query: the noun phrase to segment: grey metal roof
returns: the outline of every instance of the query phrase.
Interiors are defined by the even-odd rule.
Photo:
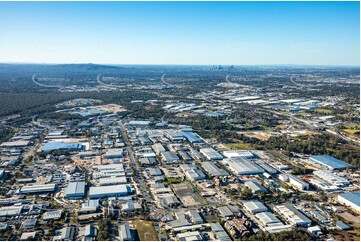
[[[227,176],[230,174],[224,170],[219,168],[215,163],[211,162],[202,162],[201,164],[205,171],[211,175],[212,176]]]
[[[165,152],[161,152],[161,153],[166,160],[172,159],[170,160],[178,159],[179,159],[179,158],[176,153],[175,153],[171,151],[163,151]]]
[[[260,184],[256,181],[248,181],[244,183],[246,184],[245,185],[250,188],[253,192],[267,192],[267,189],[266,189]]]
[[[257,213],[255,216],[265,225],[272,223],[277,223],[281,221],[275,216],[275,215],[270,212],[260,212],[262,213]]]
[[[64,192],[65,196],[84,196],[85,194],[85,182],[70,182],[66,188],[65,188]]]
[[[241,157],[237,157],[233,158],[230,158],[226,160],[227,163],[234,172],[239,175],[254,174],[260,174],[264,172],[264,169],[257,165],[255,162],[247,160]]]
[[[264,204],[260,202],[255,200],[250,200],[252,201],[247,201],[242,204],[250,211],[267,211],[268,209]]]
[[[130,226],[129,224],[123,224],[125,225],[121,225],[119,230],[120,238],[121,241],[132,240],[133,240],[133,234],[131,233]]]
[[[90,187],[89,193],[89,197],[93,198],[97,198],[110,196],[125,195],[129,194],[130,190],[130,189],[129,185],[114,185],[110,186],[106,186],[94,187]]]

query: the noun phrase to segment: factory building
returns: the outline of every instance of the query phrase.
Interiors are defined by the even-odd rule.
[[[136,127],[145,127],[150,125],[152,123],[149,121],[129,121],[131,122],[127,123],[127,126]]]
[[[346,179],[335,174],[329,171],[318,170],[313,172],[314,174],[323,180],[335,186],[340,187],[344,187],[350,185],[350,182]]]
[[[25,206],[13,206],[9,207],[1,207],[0,210],[0,218],[3,217],[12,217],[20,215],[23,210],[23,207]]]
[[[181,132],[181,133],[183,136],[184,137],[191,143],[193,144],[196,143],[203,143],[203,140],[196,134],[192,132]]]
[[[253,214],[259,213],[262,212],[267,212],[268,210],[268,208],[262,203],[258,201],[254,200],[252,201],[247,201],[243,202],[243,206],[250,212]]]
[[[127,224],[124,224],[120,226],[119,231],[120,241],[134,241],[135,239],[133,228],[132,230],[130,226],[127,222]]]
[[[282,223],[273,213],[269,212],[260,212],[262,213],[258,213],[255,215],[260,222],[265,226],[273,226],[277,224],[281,224],[283,225]]]
[[[35,194],[40,193],[55,192],[56,186],[55,184],[47,184],[45,185],[40,185],[28,186],[24,186],[19,189],[20,194]]]
[[[79,214],[90,213],[94,213],[98,210],[99,206],[99,200],[97,199],[90,199],[92,200],[87,200],[83,203],[82,203],[81,207],[78,211]]]
[[[0,146],[0,147],[9,148],[20,148],[25,147],[30,145],[30,141],[26,140],[16,140],[18,141],[13,141],[3,142]]]
[[[190,209],[188,212],[188,214],[193,224],[202,224],[204,221],[202,217],[200,216],[199,212],[195,209]]]
[[[275,206],[275,210],[284,217],[287,221],[289,223],[292,225],[300,226],[303,227],[307,227],[311,226],[312,221],[302,213],[295,208],[295,207],[290,204],[285,205]]]
[[[5,171],[4,170],[0,170],[0,180],[2,180],[5,176]]]
[[[199,169],[196,167],[192,165],[186,164],[182,164],[181,166],[180,164],[180,169],[184,172],[187,178],[192,181],[201,180],[206,178],[205,174]]]
[[[210,177],[226,176],[230,175],[225,170],[221,169],[213,162],[201,162],[201,165],[205,171],[206,172],[208,173]]]
[[[360,192],[354,192],[350,193],[347,193],[339,194],[337,197],[338,202],[346,206],[350,207],[356,211],[360,212]]]
[[[176,153],[175,153],[171,151],[163,151],[165,152],[161,152],[161,156],[164,161],[167,162],[172,162],[179,161],[179,158]]]
[[[156,154],[160,155],[161,152],[165,152],[166,150],[166,148],[160,143],[156,143],[152,145],[152,148]]]
[[[163,172],[158,168],[148,168],[147,170],[149,175],[152,176],[162,176],[163,174]]]
[[[113,185],[111,186],[106,186],[94,187],[90,187],[89,194],[89,198],[92,199],[108,197],[115,197],[122,196],[126,196],[132,193],[132,190],[130,186],[128,185]]]
[[[108,151],[104,154],[104,158],[108,159],[121,158],[123,157],[123,149],[108,149]]]
[[[228,220],[233,218],[239,215],[240,211],[239,210],[236,206],[226,205],[228,206],[224,206],[217,208],[219,214],[223,219]]]
[[[224,150],[223,155],[228,158],[232,158],[237,157],[246,158],[251,159],[249,158],[254,158],[254,154],[247,150],[232,150],[230,151],[225,151]]]
[[[239,175],[247,175],[262,174],[264,171],[264,169],[263,169],[254,162],[252,161],[247,160],[241,157],[236,157],[238,158],[229,158],[225,160],[224,159],[224,163],[228,165],[230,169],[231,170],[232,170],[234,174]]]
[[[246,184],[245,185],[252,190],[253,193],[257,193],[268,192],[266,188],[265,188],[260,184],[256,181],[248,181],[244,183]]]
[[[227,233],[223,228],[220,223],[216,222],[218,223],[210,223],[211,229],[214,234],[216,239],[220,241],[232,241],[228,234]]]
[[[223,158],[223,156],[215,150],[212,148],[202,148],[201,150],[200,148],[200,153],[205,156],[208,160],[222,160]]]
[[[85,150],[86,148],[86,146],[82,144],[78,143],[74,143],[56,142],[48,142],[50,143],[45,143],[41,149],[42,152],[49,152],[57,150],[60,151],[68,151]]]
[[[317,156],[312,156],[308,159],[310,159],[310,161],[314,162],[331,170],[342,170],[346,169],[349,165],[346,163],[342,161],[331,156],[325,155],[321,155]]]
[[[180,205],[181,204],[177,197],[173,194],[160,194],[156,197],[160,205],[161,205],[166,208],[171,207],[176,207]],[[169,188],[170,192],[172,191]]]
[[[49,211],[44,213],[42,217],[43,220],[46,221],[57,220],[61,218],[62,214],[62,210],[57,210],[53,211]]]
[[[184,136],[183,136],[182,132],[177,132],[169,131],[165,133],[165,137],[167,137],[170,141],[175,142],[182,141],[184,140]]]
[[[64,193],[65,197],[69,199],[76,199],[83,198],[85,195],[85,182],[70,182],[66,188],[65,187]]]
[[[125,184],[127,183],[127,179],[124,175],[123,177],[117,177],[105,178],[101,178],[98,180],[99,186],[107,186],[112,185]]]
[[[297,177],[292,175],[288,175],[289,181],[294,187],[300,190],[308,190],[309,188],[309,184],[301,179]]]
[[[340,188],[336,186],[331,185],[328,183],[318,179],[310,179],[309,182],[313,185],[319,189],[320,189],[324,191],[331,192],[340,190]]]
[[[150,157],[148,158],[139,158],[139,161],[142,166],[151,166],[157,164],[157,162],[155,158],[154,157]]]
[[[95,179],[103,178],[116,177],[121,177],[125,176],[125,173],[123,164],[111,164],[109,165],[101,165],[93,166],[93,168],[95,171],[94,173],[93,171],[92,177]]]
[[[272,175],[274,175],[278,173],[279,171],[267,163],[263,161],[256,161],[256,164],[262,168],[268,173]]]
[[[203,238],[200,232],[198,231],[192,231],[190,232],[178,233],[176,236],[178,241],[202,241],[203,239]]]

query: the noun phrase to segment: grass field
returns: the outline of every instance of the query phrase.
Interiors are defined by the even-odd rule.
[[[324,108],[321,108],[314,110],[318,113],[328,114],[332,114],[333,112],[333,110],[328,109]]]
[[[248,144],[245,143],[241,141],[240,142],[228,144],[227,145],[231,150],[235,150],[239,149],[244,150],[250,150],[253,148]]]
[[[360,134],[360,130],[358,129],[354,129],[348,128],[350,129],[345,129],[341,130],[343,131],[350,134],[355,135],[359,135]]]
[[[134,228],[136,229],[139,237],[140,242],[141,241],[158,241],[158,238],[157,233],[153,225],[153,222],[144,220],[134,220],[133,223]]]

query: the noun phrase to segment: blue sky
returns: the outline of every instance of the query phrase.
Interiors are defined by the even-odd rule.
[[[276,64],[326,65],[360,65],[360,2],[0,2],[0,62],[74,63],[133,64],[214,64],[253,65]]]

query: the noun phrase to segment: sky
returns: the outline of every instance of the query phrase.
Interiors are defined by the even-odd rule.
[[[360,2],[354,2],[0,2],[0,62],[51,63],[141,64],[232,65],[273,65],[281,64],[316,65],[360,65]]]

